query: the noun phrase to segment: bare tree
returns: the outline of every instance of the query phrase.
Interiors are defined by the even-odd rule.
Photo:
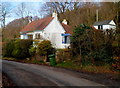
[[[29,16],[31,12],[29,8],[27,7],[26,3],[22,2],[22,4],[21,2],[15,11],[15,14],[18,16],[23,18],[24,17]]]
[[[6,17],[8,17],[10,12],[11,7],[10,9],[11,6],[10,3],[4,3],[6,2],[2,3],[4,2],[0,3],[0,13],[1,11],[0,15],[1,27],[4,28],[5,28],[6,22]]]
[[[41,8],[43,9],[39,10],[40,16],[42,12],[44,15],[49,15],[53,13],[55,10],[58,14],[61,13],[67,12],[65,11],[69,9],[70,11],[71,2],[46,2]]]

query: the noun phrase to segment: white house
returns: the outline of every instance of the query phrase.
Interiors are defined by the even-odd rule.
[[[70,26],[67,25],[67,21],[64,19],[62,23],[59,22],[57,15],[58,14],[54,12],[52,15],[52,17],[47,17],[39,20],[33,21],[27,25],[20,31],[20,36],[21,34],[20,38],[22,39],[26,39],[41,40],[39,41],[44,40],[50,40],[53,46],[53,47],[58,48],[67,48],[70,44],[70,35],[72,32]]]
[[[103,21],[96,22],[92,25],[97,29],[103,30],[110,29],[116,29],[116,25],[114,21],[112,20],[107,20]]]

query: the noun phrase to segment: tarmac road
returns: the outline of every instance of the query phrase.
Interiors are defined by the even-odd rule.
[[[12,61],[3,60],[1,61],[0,59],[0,63],[2,63],[2,71],[8,75],[13,81],[17,86],[99,86],[104,87],[104,85],[97,83],[86,79],[80,78],[82,77],[78,77],[73,73],[74,74],[69,74],[69,72],[60,71],[53,67],[44,66],[40,65],[32,64],[21,63]]]

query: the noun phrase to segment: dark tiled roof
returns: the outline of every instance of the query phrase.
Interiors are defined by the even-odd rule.
[[[107,20],[103,21],[96,22],[92,25],[104,25],[108,24],[113,20]]]
[[[63,23],[61,23],[61,24],[66,32],[65,33],[73,34],[71,33],[73,33],[71,27],[70,26]]]
[[[52,21],[53,17],[48,17],[38,20],[32,22],[25,26],[20,32],[27,32],[37,30],[42,30]]]

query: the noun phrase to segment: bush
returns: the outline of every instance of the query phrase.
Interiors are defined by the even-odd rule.
[[[44,60],[45,59],[44,61],[49,61],[48,55],[51,54],[55,53],[55,50],[52,46],[51,42],[49,40],[45,40],[41,42],[40,42],[37,47],[36,52],[38,54],[41,56],[45,56]]]
[[[30,57],[29,50],[29,49],[33,42],[31,41],[33,40],[21,40],[17,39],[19,40],[12,40],[7,43],[6,44],[3,49],[4,53],[3,51],[3,56],[5,57],[9,57],[22,58],[20,59]]]
[[[120,71],[120,57],[113,57],[113,61],[112,66],[113,68]]]
[[[34,56],[36,52],[36,47],[35,47],[32,45],[29,50],[29,54],[32,56]]]
[[[29,49],[33,42],[32,40],[28,40],[24,39],[26,40],[16,40],[14,43],[15,48],[14,49],[12,53],[12,54],[15,58],[19,58],[23,59],[29,57],[30,57],[29,50]]]
[[[57,59],[58,64],[60,62],[71,60],[72,55],[71,54],[71,50],[69,49],[59,49],[59,51],[58,49],[56,53]]]
[[[53,49],[54,50],[50,41],[49,40],[45,40],[41,42],[40,42],[37,47],[37,53],[42,56],[48,55],[53,53]]]
[[[12,53],[14,49],[14,40],[12,40],[8,42],[2,47],[3,49],[3,56],[6,57],[12,57]]]
[[[15,40],[14,43],[14,48],[12,54],[13,57],[18,58],[22,55],[19,54],[21,53],[20,42],[19,44],[20,40]]]

